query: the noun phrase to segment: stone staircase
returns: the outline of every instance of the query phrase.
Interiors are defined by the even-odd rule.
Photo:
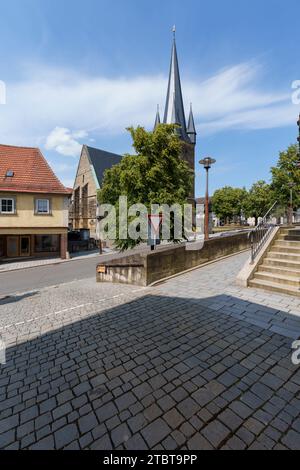
[[[257,270],[254,275],[253,279],[249,281],[249,286],[292,295],[300,297],[300,227],[295,228],[282,228],[278,233],[274,241],[269,250],[260,263]]]

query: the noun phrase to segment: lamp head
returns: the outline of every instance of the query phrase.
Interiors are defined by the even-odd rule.
[[[209,169],[210,169],[212,165],[216,163],[216,160],[210,157],[207,157],[205,158],[199,162],[200,164],[204,166],[204,168],[208,170]]]

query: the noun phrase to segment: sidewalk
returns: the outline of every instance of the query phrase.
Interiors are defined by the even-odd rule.
[[[10,262],[6,262],[0,265],[0,273],[32,268],[43,266],[60,264],[75,261],[96,257],[100,255],[98,250],[94,250],[90,252],[80,252],[72,255],[71,259],[63,260],[57,256],[57,258],[37,259],[24,260],[20,261]],[[112,250],[104,249],[103,254],[110,254]]]

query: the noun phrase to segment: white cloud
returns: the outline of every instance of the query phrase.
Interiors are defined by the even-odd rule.
[[[71,156],[78,157],[81,151],[82,144],[79,143],[77,139],[82,139],[88,136],[87,131],[79,131],[71,132],[68,128],[55,127],[48,136],[46,140],[45,147],[48,150],[54,150],[58,153],[65,156]]]
[[[271,90],[267,82],[264,87],[269,91],[261,91],[259,84],[263,68],[254,62],[240,64],[223,70],[214,76],[196,86],[192,83],[188,83],[192,99],[197,104],[196,115],[197,123],[201,134],[211,134],[230,129],[247,129],[252,130],[284,127],[294,124],[297,110],[292,103],[292,90],[278,91]]]
[[[132,78],[123,78],[88,77],[79,74],[75,71],[36,66],[29,69],[25,78],[13,83],[7,83],[7,105],[0,107],[0,142],[24,145],[42,145],[49,149],[54,149],[62,155],[78,155],[81,140],[92,134],[99,141],[102,135],[121,135],[129,125],[143,125],[151,129],[155,118],[156,103],[164,104],[167,82],[167,76],[143,76]],[[262,81],[263,68],[253,61],[236,65],[220,71],[206,80],[183,80],[183,93],[188,102],[193,101],[197,126],[201,134],[209,134],[231,129],[250,129],[275,128],[294,124],[298,110],[291,102],[291,90],[272,90],[269,84]]]

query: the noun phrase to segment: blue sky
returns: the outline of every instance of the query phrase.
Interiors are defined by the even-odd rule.
[[[269,167],[277,162],[278,152],[296,141],[297,132],[296,123],[300,105],[291,104],[292,82],[300,79],[298,35],[300,8],[299,0],[225,0],[171,0],[138,0],[11,0],[7,2],[0,0],[0,80],[5,81],[7,92],[7,105],[0,105],[0,143],[39,146],[65,184],[72,185],[82,143],[119,153],[131,152],[130,140],[125,130],[126,126],[140,124],[151,130],[154,121],[157,103],[164,107],[170,58],[173,23],[177,29],[177,42],[184,98],[187,107],[192,100],[198,131],[197,161],[208,153],[218,160],[212,174],[211,190],[227,185],[248,187],[257,179],[269,179]],[[204,194],[204,176],[197,167],[197,195]]]

